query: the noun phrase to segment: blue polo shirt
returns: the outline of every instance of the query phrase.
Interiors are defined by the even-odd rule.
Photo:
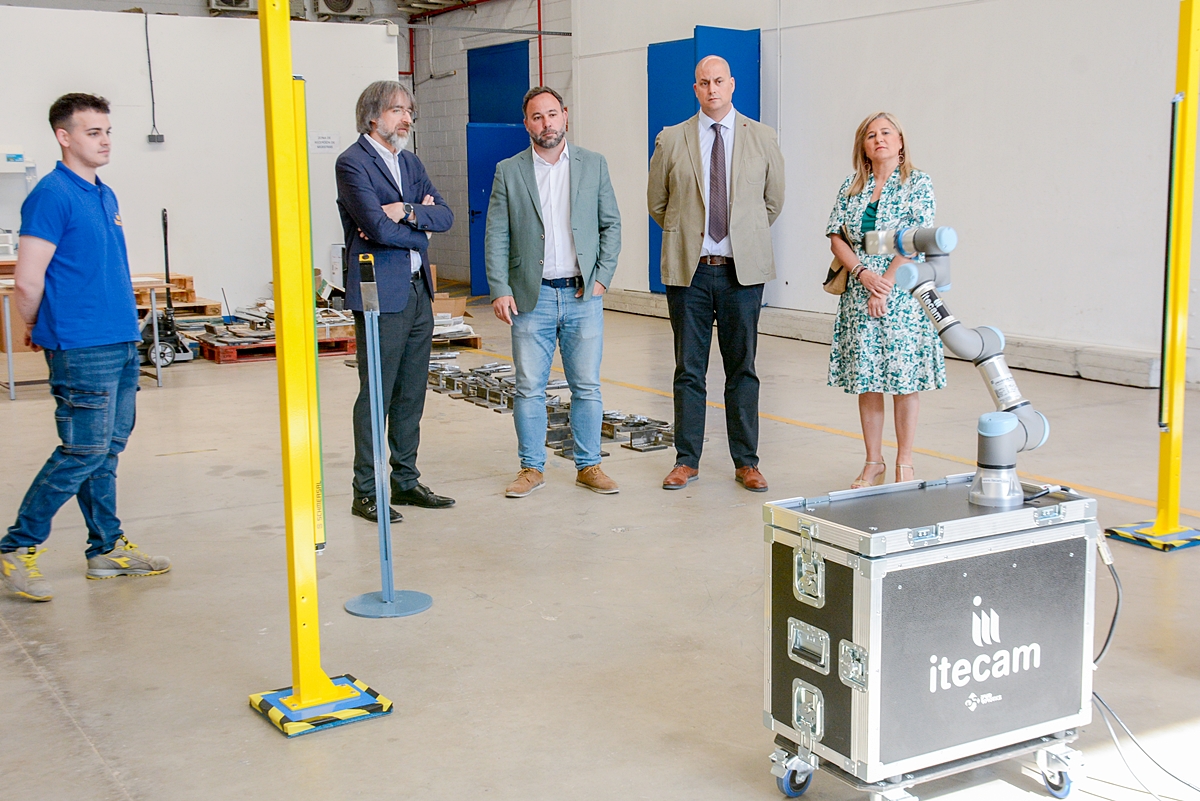
[[[138,341],[140,336],[124,236],[117,200],[113,191],[98,178],[93,185],[61,163],[40,181],[22,204],[20,236],[34,236],[57,245],[46,272],[44,293],[32,335],[33,342],[49,350],[65,350]]]

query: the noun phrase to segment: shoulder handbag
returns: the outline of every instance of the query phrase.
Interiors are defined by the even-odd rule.
[[[849,273],[848,269],[840,262],[838,258],[834,256],[822,286],[827,293],[835,295],[841,295],[846,291]],[[848,226],[843,225],[840,235],[847,244],[849,244]]]

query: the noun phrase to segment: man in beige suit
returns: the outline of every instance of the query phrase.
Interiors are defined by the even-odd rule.
[[[773,129],[737,113],[732,104],[735,82],[725,59],[710,55],[697,64],[694,88],[701,110],[695,117],[660,132],[650,165],[647,195],[650,216],[663,228],[661,267],[673,332],[676,366],[673,383],[675,424],[676,465],[664,480],[663,489],[681,489],[697,478],[706,418],[706,379],[714,320],[726,378],[724,388],[726,427],[736,480],[749,490],[763,493],[769,486],[757,466],[759,382],[754,365],[764,283],[776,278],[770,230],[784,202],[784,163]]]

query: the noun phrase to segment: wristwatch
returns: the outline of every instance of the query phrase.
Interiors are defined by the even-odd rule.
[[[404,215],[403,219],[407,221],[411,219],[415,221],[415,216],[414,212],[415,208],[413,204],[409,203],[404,203],[403,207]]]

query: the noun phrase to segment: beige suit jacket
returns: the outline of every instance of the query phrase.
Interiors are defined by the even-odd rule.
[[[762,284],[776,277],[770,229],[784,204],[784,163],[774,129],[736,113],[731,171],[731,198],[729,233],[738,282],[743,285]],[[650,163],[647,197],[650,216],[663,228],[661,266],[664,285],[689,286],[697,267],[704,237],[706,213],[702,188],[702,155],[699,151],[698,114],[682,123],[663,129],[656,139],[655,150]]]

